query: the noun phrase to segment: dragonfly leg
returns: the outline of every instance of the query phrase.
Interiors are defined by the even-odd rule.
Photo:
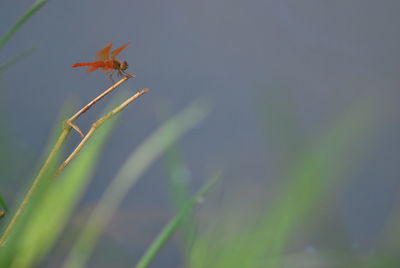
[[[125,75],[127,77],[132,78],[136,76],[135,74],[131,74],[124,72],[126,71],[121,71],[121,76]]]
[[[115,72],[115,70],[114,70],[109,74],[109,78],[113,85],[114,83],[115,85],[115,81],[113,79],[113,75]]]

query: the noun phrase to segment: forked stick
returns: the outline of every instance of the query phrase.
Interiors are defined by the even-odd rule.
[[[60,166],[57,170],[56,175],[56,176],[64,170],[64,169],[84,146],[95,131],[100,126],[107,120],[114,116],[118,113],[122,111],[125,107],[145,93],[149,91],[149,89],[148,88],[144,88],[129,98],[111,111],[102,117],[92,124],[91,128],[78,145],[74,150]]]
[[[75,114],[65,121],[67,125],[68,125],[78,132],[83,139],[84,135],[83,133],[79,128],[79,127],[74,124],[74,121],[78,118],[95,104],[110,93],[120,85],[129,79],[135,77],[135,75],[127,74],[127,75],[123,77],[123,78],[106,90],[99,95],[87,104]]]

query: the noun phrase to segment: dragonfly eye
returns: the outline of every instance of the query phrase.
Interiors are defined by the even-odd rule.
[[[128,65],[127,61],[123,61],[121,65],[121,68],[123,71],[127,69],[129,65]]]

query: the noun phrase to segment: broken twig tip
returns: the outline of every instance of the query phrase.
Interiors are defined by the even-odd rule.
[[[83,139],[85,135],[83,133],[78,126],[73,123],[69,120],[66,121],[68,125],[74,129]]]

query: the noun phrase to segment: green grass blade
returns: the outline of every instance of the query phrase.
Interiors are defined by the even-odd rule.
[[[84,228],[73,248],[64,266],[72,268],[84,267],[97,242],[98,239],[107,224],[111,219],[120,203],[144,172],[159,157],[177,140],[184,134],[199,123],[206,116],[206,108],[204,104],[197,102],[185,109],[181,112],[170,119],[165,123],[142,143],[128,159],[124,164],[120,171],[112,181],[100,199]]]
[[[278,160],[274,164],[278,170],[282,172],[287,169],[287,165],[296,162],[307,144],[309,142],[304,128],[301,124],[300,116],[296,108],[293,97],[287,89],[283,88],[278,88],[263,92],[263,94],[259,101],[258,109],[262,115],[262,125],[267,140],[274,142],[269,142],[274,158]]]
[[[8,211],[8,207],[3,197],[0,195],[0,205],[4,210],[6,213]]]
[[[35,213],[29,218],[29,225],[25,229],[18,244],[17,253],[18,258],[14,259],[10,267],[31,267],[43,258],[49,251],[65,226],[72,211],[86,188],[90,178],[94,171],[95,167],[100,155],[100,151],[106,139],[111,132],[114,120],[111,120],[100,127],[67,169],[62,173],[60,177],[53,181],[49,187],[40,199],[35,209]]]
[[[61,134],[62,130],[61,123],[68,113],[72,108],[71,103],[66,103],[61,109],[57,118],[59,118],[54,121],[58,123],[53,127],[49,140],[41,157],[39,158],[38,165],[35,169],[34,174],[40,173],[41,168],[44,164],[49,156]],[[44,171],[44,175],[40,178],[36,178],[26,186],[28,188],[22,187],[21,194],[28,194],[30,188],[35,181],[39,183],[38,192],[43,190],[39,188],[43,188],[45,187],[42,181],[47,182],[49,177],[55,169],[63,150],[62,146],[61,146],[53,159],[48,166],[48,169]],[[0,150],[0,160],[7,160],[10,156],[12,151],[14,154],[19,153],[11,158],[13,159],[18,159],[14,161],[22,160],[24,156],[21,151],[21,153],[11,149],[13,146],[13,142],[11,140],[12,135],[5,135],[2,132],[4,140],[0,139],[0,145],[3,145],[3,149],[7,144],[10,148],[9,150]],[[9,232],[4,228],[2,236],[6,235],[5,232]],[[35,203],[35,198],[31,199],[30,203]],[[17,208],[14,210],[16,211],[12,210],[13,213],[17,213]],[[16,233],[20,234],[21,230]],[[1,156],[4,152],[5,156]],[[39,196],[41,194],[34,194]],[[20,201],[23,202],[23,199]]]
[[[13,58],[7,62],[0,66],[0,73],[3,72],[9,68],[13,65],[32,54],[35,49],[34,47],[31,48],[21,53]]]
[[[167,150],[165,159],[166,165],[166,169],[168,177],[169,193],[173,202],[176,211],[182,210],[183,208],[190,199],[191,193],[190,194],[189,183],[190,181],[188,168],[186,166],[177,144],[173,144],[169,150]],[[196,235],[196,223],[192,217],[188,216],[185,219],[181,229],[183,241],[184,249],[184,254],[186,258],[189,254],[190,250]]]
[[[372,100],[368,98],[361,100],[353,105],[349,111],[345,113],[332,124],[321,136],[318,142],[314,143],[307,152],[304,153],[298,164],[292,171],[290,175],[290,182],[277,201],[276,206],[272,208],[263,227],[262,226],[264,236],[268,242],[260,251],[269,252],[271,256],[281,256],[290,234],[294,227],[303,221],[310,210],[316,206],[324,193],[338,183],[340,178],[344,178],[346,174],[352,173],[363,159],[362,154],[372,139],[377,133],[383,112],[377,113],[372,108]],[[268,267],[279,267],[280,263],[280,258],[273,258]]]
[[[135,267],[138,268],[146,268],[155,257],[160,250],[165,244],[177,229],[179,228],[198,202],[203,199],[203,197],[209,190],[221,177],[221,172],[217,172],[194,196],[194,197],[187,201],[185,205],[181,207],[179,212],[163,229],[153,242]]]
[[[0,267],[12,267],[12,262],[20,257],[19,255],[19,249],[21,242],[24,238],[25,232],[29,228],[30,224],[30,218],[36,213],[36,209],[39,205],[41,198],[44,194],[48,188],[50,179],[52,178],[52,174],[54,174],[58,161],[60,154],[59,150],[49,163],[46,169],[40,177],[41,178],[36,177],[35,179],[38,183],[29,201],[29,202],[21,212],[14,224],[12,228],[7,231],[9,231],[7,237],[5,245],[2,246],[0,252]],[[4,229],[2,235],[4,237],[7,229]],[[4,225],[4,227],[8,227],[8,225]]]
[[[176,142],[165,152],[164,163],[166,172],[168,179],[168,188],[169,196],[172,201],[173,207],[176,213],[180,211],[190,199],[192,194],[190,188],[190,177],[189,170],[184,160],[180,146]],[[188,216],[185,220],[180,229],[183,254],[184,256],[184,262],[187,263],[190,250],[196,235],[196,223],[192,217]],[[171,113],[171,107],[170,103],[162,103],[157,106],[159,118],[165,120]]]
[[[246,217],[246,225],[231,220],[232,216],[221,211],[220,219],[216,228],[212,228],[197,239],[192,251],[190,268],[221,267],[228,267],[232,268],[250,267],[259,268],[266,267],[271,268],[282,267],[283,257],[283,252],[294,229],[307,221],[309,213],[312,209],[318,207],[319,201],[328,190],[333,189],[337,184],[357,167],[362,158],[362,153],[370,144],[371,139],[376,135],[379,124],[382,120],[384,113],[373,109],[370,98],[353,105],[349,111],[341,116],[317,139],[313,142],[313,146],[305,150],[298,163],[293,168],[289,167],[288,182],[272,207],[268,209],[260,205],[251,209],[258,212],[258,216],[250,218]],[[230,212],[238,219],[243,218],[235,206]]]
[[[0,195],[0,220],[3,216],[4,218],[4,216],[8,210],[8,207],[3,197]]]
[[[9,30],[0,40],[0,51],[3,47],[12,36],[21,28],[24,23],[42,7],[47,1],[48,0],[37,0],[31,7],[17,22],[16,24],[12,26]]]
[[[167,174],[169,178],[169,192],[176,210],[180,210],[186,203],[190,198],[190,192],[188,184],[189,180],[186,167],[177,144],[173,144],[166,152],[165,159],[165,163]]]

